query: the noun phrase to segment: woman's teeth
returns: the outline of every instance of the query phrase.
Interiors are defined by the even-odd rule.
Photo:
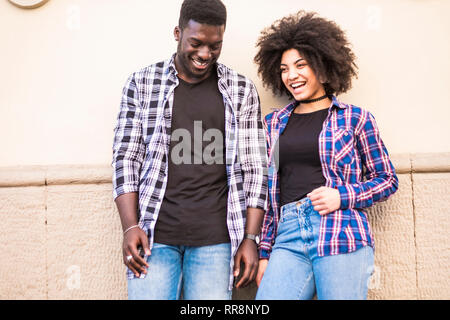
[[[291,87],[294,89],[298,88],[304,85],[305,85],[304,81],[303,83],[297,83],[291,84]]]

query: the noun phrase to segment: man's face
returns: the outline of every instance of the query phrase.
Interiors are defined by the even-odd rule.
[[[178,72],[178,76],[185,81],[192,83],[198,82],[208,77],[213,69],[215,63],[218,59],[220,55],[225,27],[224,25],[218,26],[203,24],[191,20],[182,31],[179,27],[175,28],[174,33],[176,41],[178,41],[177,53],[175,59],[175,65]]]

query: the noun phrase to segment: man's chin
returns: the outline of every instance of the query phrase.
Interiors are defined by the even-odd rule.
[[[203,69],[199,69],[194,67],[190,69],[192,70],[191,71],[192,77],[196,78],[201,79],[208,77],[211,73],[213,69],[213,65],[209,64],[207,68]]]

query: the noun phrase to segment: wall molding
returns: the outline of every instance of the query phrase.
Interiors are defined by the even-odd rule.
[[[13,187],[34,186],[57,185],[86,184],[94,184],[111,183],[112,179],[112,167],[109,165],[49,165],[47,166],[18,166],[0,167],[0,187]],[[423,173],[437,173],[450,172],[450,152],[446,153],[427,153],[405,154],[396,154],[390,156],[398,174]]]

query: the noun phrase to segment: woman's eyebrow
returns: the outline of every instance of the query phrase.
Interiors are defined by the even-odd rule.
[[[301,61],[306,59],[301,58],[297,60],[293,63],[296,64]],[[281,63],[280,65],[282,66],[286,66],[286,64]]]

